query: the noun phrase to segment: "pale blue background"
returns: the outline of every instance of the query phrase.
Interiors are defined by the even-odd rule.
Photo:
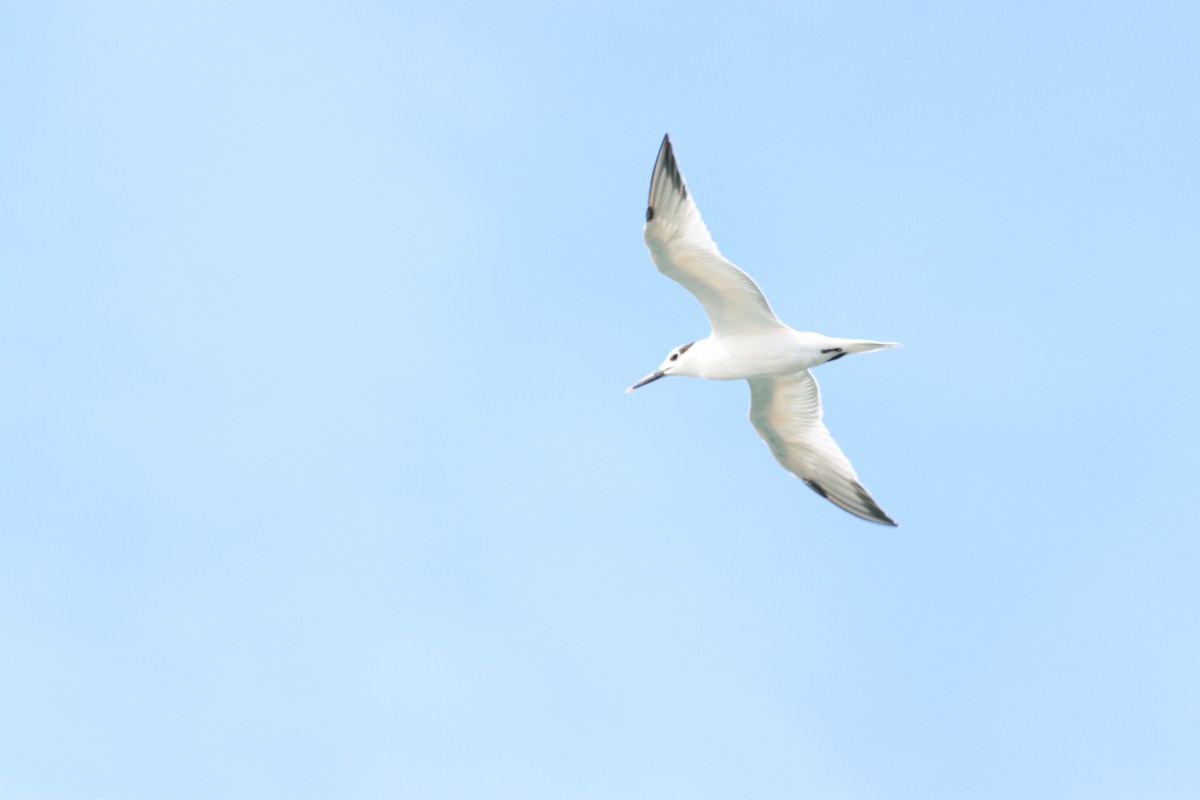
[[[0,797],[18,800],[344,798],[1192,798],[1200,796],[1200,572],[1195,361],[1200,255],[1200,14],[1193,3],[523,3],[9,2],[0,11],[0,526]],[[822,501],[774,463],[746,420],[747,387],[676,379],[623,395],[674,346],[708,333],[699,305],[653,269],[640,237],[650,168],[665,129],[718,243],[760,281],[782,318],[801,330],[902,341],[905,347],[820,368],[830,427],[899,531],[867,524]]]

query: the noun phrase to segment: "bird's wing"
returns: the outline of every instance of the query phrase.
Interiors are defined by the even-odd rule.
[[[855,471],[822,422],[820,394],[816,380],[808,370],[790,375],[749,379],[751,390],[750,420],[775,457],[784,468],[803,480],[814,491],[847,511],[868,521],[895,526],[895,522],[882,510],[859,482]]]
[[[776,330],[782,326],[753,279],[721,255],[688,191],[678,168],[669,137],[665,135],[653,171],[644,231],[644,237],[658,270],[679,283],[696,297],[705,308],[715,336],[734,335]]]

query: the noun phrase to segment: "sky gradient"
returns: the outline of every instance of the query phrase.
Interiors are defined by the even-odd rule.
[[[872,2],[828,4],[543,3],[15,2],[0,9],[0,481],[0,796],[17,800],[348,798],[842,798],[849,800],[1192,798],[1200,794],[1200,540],[1196,518],[1199,391],[1191,362],[1200,266],[1200,14],[1192,4]],[[654,269],[640,236],[650,172],[664,130],[721,251],[756,278],[782,319],[799,330],[904,343],[818,368],[828,426],[898,531],[862,522],[822,500],[778,467],[747,421],[747,386],[676,378],[623,395],[673,347],[708,334],[700,305]]]

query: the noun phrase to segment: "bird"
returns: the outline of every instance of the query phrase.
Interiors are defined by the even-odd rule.
[[[754,279],[720,254],[682,177],[668,132],[662,140],[652,174],[643,236],[658,271],[682,285],[702,304],[711,325],[710,336],[673,348],[658,368],[629,387],[626,393],[665,377],[686,376],[717,380],[748,380],[751,397],[749,419],[778,462],[813,491],[848,512],[867,521],[897,527],[897,523],[884,512],[860,482],[852,466],[823,423],[820,391],[811,369],[848,355],[894,347],[898,343],[833,337],[795,330],[780,322]]]

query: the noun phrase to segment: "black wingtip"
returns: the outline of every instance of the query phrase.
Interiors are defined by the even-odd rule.
[[[802,478],[802,481],[812,490],[823,498],[828,499],[828,494],[821,486],[814,481],[806,478]]]
[[[900,528],[899,524],[891,518],[881,512],[881,518],[870,518],[868,521],[894,528]]]
[[[856,487],[858,498],[867,509],[866,513],[852,508],[838,498],[830,496],[826,490],[814,481],[806,478],[801,478],[804,484],[816,493],[851,514],[867,521],[898,528],[898,524],[892,519],[878,506],[870,495],[860,486]]]
[[[646,215],[646,221],[650,222],[654,217],[654,211],[653,204],[654,200],[655,180],[661,171],[670,177],[672,183],[685,199],[687,198],[687,190],[678,167],[673,151],[673,147],[668,133],[665,133],[653,170]]]
[[[861,501],[867,506],[871,515],[870,521],[876,522],[898,528],[898,524],[883,511],[866,490],[861,486],[857,486],[857,492]]]

